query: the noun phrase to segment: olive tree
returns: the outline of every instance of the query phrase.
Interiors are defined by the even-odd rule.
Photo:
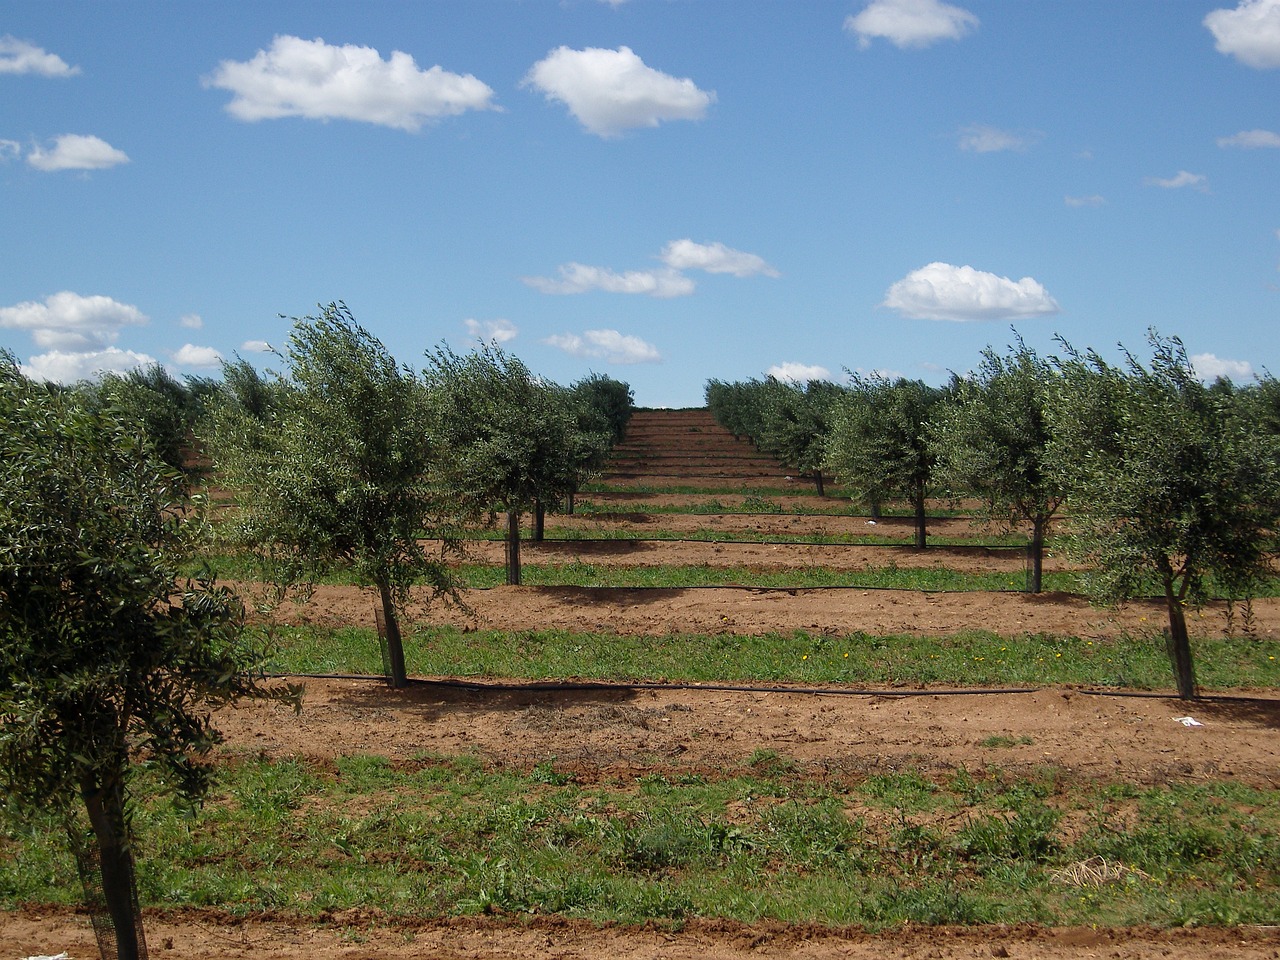
[[[578,488],[584,468],[600,449],[607,449],[608,433],[582,430],[578,406],[569,390],[534,376],[521,361],[489,343],[462,357],[443,346],[428,354],[427,384],[432,406],[428,430],[433,442],[449,453],[435,465],[436,483],[456,497],[470,516],[506,514],[507,584],[521,583],[520,518],[526,512],[565,497]]]
[[[984,506],[979,519],[1000,523],[1010,530],[1024,523],[1031,525],[1031,593],[1042,589],[1044,539],[1049,525],[1064,501],[1060,480],[1049,470],[1048,455],[1050,436],[1046,410],[1057,378],[1052,365],[1019,340],[1006,357],[986,349],[977,372],[953,382],[950,400],[937,409],[930,438],[937,460],[936,477],[955,492],[977,495]]]
[[[297,318],[283,358],[289,365],[271,391],[262,392],[245,370],[229,366],[227,379],[235,388],[215,410],[208,429],[210,449],[221,481],[236,493],[238,513],[230,528],[233,540],[255,553],[280,594],[297,589],[304,595],[317,578],[338,565],[352,570],[361,582],[377,589],[389,679],[396,688],[407,684],[400,615],[414,584],[424,582],[437,592],[452,592],[452,581],[444,557],[429,554],[423,539],[432,536],[448,550],[456,541],[439,533],[449,527],[449,503],[429,481],[440,451],[424,430],[427,406],[424,385],[414,370],[399,365],[381,342],[357,322],[344,303],[331,303],[316,316]],[[254,406],[246,406],[240,396],[254,397]]]
[[[1123,366],[1110,365],[1095,352],[1077,353],[1068,347],[1054,401],[1049,405],[1050,455],[1056,477],[1068,494],[1067,547],[1090,566],[1085,582],[1093,595],[1113,603],[1144,594],[1154,587],[1164,599],[1168,616],[1168,644],[1179,697],[1196,697],[1194,667],[1185,611],[1206,601],[1213,587],[1235,595],[1265,573],[1280,517],[1280,442],[1262,432],[1231,392],[1211,389],[1198,380],[1181,342],[1151,333],[1152,361],[1146,366],[1126,351]]]
[[[783,463],[811,476],[818,496],[825,496],[824,469],[827,436],[830,430],[832,411],[844,392],[842,387],[825,380],[812,380],[802,385],[778,380],[770,377],[760,391],[759,400],[761,411],[761,447]]]
[[[190,558],[202,525],[191,509],[186,482],[131,425],[85,403],[83,396],[30,384],[7,356],[0,359],[0,579],[0,803],[22,813],[60,813],[78,857],[102,953],[129,960],[145,954],[145,939],[138,916],[130,812],[130,785],[141,761],[164,777],[182,799],[198,802],[208,787],[210,769],[200,760],[219,739],[210,717],[212,708],[244,696],[282,695],[259,685],[250,671],[257,659],[243,632],[244,608],[232,594],[207,580],[188,581],[176,573]]]
[[[935,458],[927,437],[930,417],[945,392],[918,381],[851,375],[851,386],[833,406],[825,462],[829,470],[873,504],[898,497],[911,502],[915,523],[915,547],[925,549],[927,536],[925,498],[932,476]]]

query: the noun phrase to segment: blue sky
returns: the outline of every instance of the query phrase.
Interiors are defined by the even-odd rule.
[[[419,2],[7,2],[0,14],[0,341],[35,375],[65,381],[157,360],[177,374],[217,375],[219,357],[276,365],[264,344],[285,345],[292,317],[339,299],[403,362],[416,366],[443,341],[459,352],[490,337],[541,374],[566,384],[595,371],[630,382],[642,406],[701,405],[706,379],[842,376],[845,369],[943,382],[1015,336],[1051,354],[1055,335],[1113,357],[1118,341],[1143,355],[1148,328],[1181,337],[1204,377],[1225,373],[1240,383],[1280,365],[1280,0],[507,0]]]

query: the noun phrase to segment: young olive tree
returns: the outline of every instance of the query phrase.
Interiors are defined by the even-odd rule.
[[[1053,403],[1049,404],[1050,456],[1058,482],[1067,490],[1070,514],[1066,542],[1070,551],[1091,564],[1086,586],[1100,599],[1116,603],[1156,588],[1164,596],[1168,615],[1168,644],[1179,697],[1196,697],[1194,666],[1185,613],[1209,598],[1211,584],[1233,596],[1265,572],[1280,516],[1280,442],[1257,431],[1254,423],[1231,393],[1209,388],[1198,380],[1181,342],[1151,333],[1153,356],[1148,367],[1127,352],[1124,367],[1111,366],[1093,351],[1082,355],[1068,349]]]
[[[938,407],[930,440],[937,460],[936,476],[954,492],[977,495],[985,506],[980,519],[1001,523],[1009,530],[1026,523],[1032,527],[1030,592],[1037,593],[1042,589],[1044,539],[1050,523],[1065,500],[1060,483],[1048,468],[1050,434],[1046,414],[1057,376],[1051,364],[1020,341],[1004,358],[988,348],[976,373],[954,382],[950,400]]]
[[[165,462],[135,428],[88,404],[74,392],[57,392],[25,381],[10,358],[0,358],[0,569],[0,803],[22,813],[61,813],[80,865],[101,951],[128,960],[145,955],[145,939],[138,915],[130,811],[130,784],[141,762],[159,773],[185,801],[197,802],[207,790],[210,771],[200,760],[220,738],[209,717],[213,708],[238,698],[283,695],[259,685],[250,671],[259,660],[243,634],[244,609],[234,595],[208,581],[190,582],[176,573],[190,559],[203,525],[191,509],[185,478]]]
[[[826,380],[812,380],[803,385],[779,381],[770,376],[760,391],[762,447],[785,464],[813,477],[817,496],[825,496],[824,469],[827,436],[830,430],[833,409],[845,391],[839,386]]]
[[[389,681],[395,688],[407,684],[400,615],[414,585],[425,581],[437,594],[454,589],[444,557],[429,555],[422,541],[433,536],[448,549],[456,542],[439,531],[449,529],[449,503],[429,481],[441,453],[426,433],[427,402],[424,384],[411,368],[399,366],[383,344],[356,321],[344,303],[331,303],[316,316],[297,318],[285,354],[288,370],[265,394],[243,368],[228,367],[228,382],[237,388],[215,410],[209,425],[209,444],[221,482],[236,493],[238,508],[232,539],[255,553],[280,594],[297,589],[304,595],[317,578],[336,566],[345,566],[377,591],[385,634]],[[243,396],[255,398],[253,407],[243,403]]]
[[[758,449],[763,433],[763,408],[761,400],[764,384],[756,380],[733,382],[725,382],[713,379],[708,381],[705,387],[706,403],[709,411],[718,423],[730,431],[737,441],[746,436]]]
[[[577,489],[584,464],[590,464],[596,449],[607,449],[608,434],[580,430],[579,411],[568,390],[535,377],[522,362],[492,344],[486,344],[461,358],[444,346],[428,354],[429,367],[426,376],[432,406],[429,431],[433,442],[450,454],[436,464],[436,482],[456,496],[471,517],[506,513],[507,583],[514,585],[521,583],[520,516],[542,503],[556,502]]]
[[[851,386],[833,407],[825,461],[829,470],[873,504],[893,498],[907,499],[912,505],[915,521],[915,547],[924,550],[927,536],[925,501],[934,466],[934,454],[928,441],[928,427],[931,415],[946,393],[921,382],[901,378],[895,381],[852,375]]]

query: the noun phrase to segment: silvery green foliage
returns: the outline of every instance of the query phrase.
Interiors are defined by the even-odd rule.
[[[426,385],[411,368],[399,365],[380,341],[356,321],[344,303],[331,303],[316,316],[298,318],[282,358],[288,367],[267,390],[243,369],[229,368],[227,393],[210,418],[209,445],[221,483],[236,492],[237,513],[228,528],[237,542],[255,552],[278,590],[308,589],[315,579],[338,564],[350,568],[362,582],[378,587],[392,647],[399,646],[397,612],[408,599],[411,586],[424,581],[437,590],[452,591],[452,582],[442,557],[427,555],[422,538],[438,537],[451,546],[452,494],[432,485],[431,478],[444,451],[428,434]],[[404,681],[393,662],[393,683]]]
[[[139,427],[87,403],[84,394],[33,384],[22,377],[11,357],[0,356],[0,555],[0,802],[22,811],[61,812],[79,845],[87,815],[109,919],[121,957],[138,956],[143,941],[135,912],[128,785],[141,763],[156,770],[184,801],[197,802],[208,789],[209,768],[200,760],[219,739],[211,720],[211,709],[241,697],[284,695],[261,687],[250,673],[259,658],[244,638],[244,608],[233,594],[207,580],[182,580],[177,572],[202,541],[205,527],[188,493],[186,477],[162,460]]]
[[[1031,525],[1034,570],[1032,592],[1040,590],[1043,542],[1047,527],[1063,503],[1062,480],[1051,473],[1047,459],[1050,440],[1047,407],[1054,392],[1057,375],[1052,365],[1020,341],[1005,357],[985,349],[979,369],[968,377],[955,379],[948,402],[937,408],[930,439],[937,460],[936,475],[941,485],[957,496],[977,496],[983,506],[977,517],[1011,529]]]
[[[832,473],[871,503],[902,497],[912,503],[916,517],[916,547],[925,547],[924,499],[932,478],[935,457],[928,441],[929,419],[946,394],[917,380],[853,377],[851,386],[834,406],[826,447],[825,464]]]
[[[474,516],[495,512],[520,513],[540,502],[551,504],[575,492],[587,476],[601,467],[611,442],[611,425],[594,414],[576,393],[533,375],[521,361],[489,343],[462,357],[443,347],[428,355],[427,385],[431,400],[430,430],[433,441],[449,453],[437,465],[437,483],[456,495]]]
[[[1196,376],[1181,342],[1150,334],[1153,356],[1148,366],[1127,352],[1123,367],[1109,364],[1093,351],[1081,354],[1068,350],[1050,407],[1051,459],[1055,476],[1068,493],[1067,547],[1089,567],[1085,580],[1092,595],[1112,603],[1155,591],[1167,601],[1173,650],[1186,661],[1174,666],[1182,696],[1194,695],[1184,610],[1208,599],[1210,585],[1237,597],[1265,573],[1280,512],[1280,444],[1261,430],[1234,390],[1206,387]]]

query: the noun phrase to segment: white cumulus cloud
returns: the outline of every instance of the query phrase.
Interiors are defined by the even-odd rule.
[[[613,329],[586,330],[581,334],[559,334],[546,338],[543,342],[576,357],[602,360],[619,365],[660,362],[662,358],[657,348],[639,337],[623,334]]]
[[[438,65],[422,70],[408,53],[394,50],[386,61],[375,48],[353,45],[332,46],[322,39],[306,40],[288,35],[275,37],[270,48],[243,62],[224,60],[204,82],[205,86],[227,90],[235,95],[225,109],[239,120],[250,121],[291,117],[326,120],[343,119],[366,122],[416,132],[426,122],[472,110],[492,109],[493,89],[475,77],[448,72]]]
[[[1250,362],[1219,358],[1210,352],[1190,356],[1191,364],[1197,376],[1208,383],[1223,376],[1235,382],[1253,380],[1254,371]]]
[[[134,369],[148,367],[158,362],[155,358],[146,354],[109,347],[98,351],[67,352],[57,350],[31,357],[27,364],[20,365],[22,372],[30,378],[68,384],[91,378],[105,372],[124,373]]]
[[[979,153],[1010,151],[1024,152],[1041,140],[1043,135],[1039,133],[1017,133],[986,125],[976,124],[962,128],[959,133],[958,143],[961,150]]]
[[[0,307],[0,328],[27,330],[38,347],[53,351],[100,350],[115,342],[123,326],[146,324],[148,318],[135,306],[121,303],[103,295],[83,296],[66,290],[47,297],[43,302],[29,301],[6,307]]]
[[[0,74],[35,74],[47,77],[68,77],[80,73],[80,68],[69,66],[61,57],[47,52],[34,44],[8,35],[0,36]]]
[[[847,17],[844,23],[845,30],[858,36],[860,47],[866,49],[875,38],[883,38],[903,49],[928,47],[941,40],[959,40],[979,25],[978,17],[965,9],[936,0],[872,0],[860,13]]]
[[[474,319],[467,319],[463,322],[470,336],[481,341],[501,344],[512,340],[518,335],[518,328],[510,320],[500,319],[482,321]]]
[[[953,321],[1008,320],[1034,318],[1058,313],[1060,308],[1042,285],[1031,277],[1014,280],[970,267],[934,262],[912,272],[890,287],[882,304],[910,318]]]
[[[1234,56],[1246,65],[1261,69],[1280,67],[1280,0],[1243,0],[1234,8],[1215,9],[1204,17],[1203,24],[1215,36],[1215,48],[1224,55]]]
[[[243,342],[239,349],[241,352],[262,353],[270,352],[273,349],[267,341],[258,339],[251,339]]]
[[[668,298],[690,295],[696,290],[694,282],[677,271],[669,269],[618,272],[605,268],[571,262],[558,267],[558,278],[534,277],[523,278],[524,283],[543,293],[567,295],[584,293],[595,290],[615,293],[642,294],[660,298]]]
[[[104,169],[130,162],[127,155],[100,138],[92,135],[66,134],[56,137],[51,149],[36,145],[29,151],[26,158],[29,165],[43,171]]]
[[[1190,187],[1203,192],[1207,190],[1207,176],[1182,170],[1172,177],[1167,178],[1149,177],[1145,178],[1143,182],[1145,186],[1153,186],[1165,189],[1178,189]]]
[[[702,119],[717,97],[713,91],[702,91],[690,78],[678,78],[649,67],[630,48],[623,46],[615,50],[596,48],[575,50],[562,46],[534,65],[522,81],[522,86],[531,86],[542,92],[547,99],[562,102],[588,131],[602,137],[615,137],[631,128],[656,127],[662,121]]]
[[[1232,136],[1219,138],[1216,143],[1220,147],[1234,147],[1247,149],[1268,148],[1280,148],[1280,134],[1272,131],[1260,129],[1242,131]]]
[[[179,318],[179,325],[188,329],[201,329],[203,326],[203,320],[201,316],[197,314],[186,314]]]
[[[797,362],[788,361],[768,367],[765,375],[780,381],[803,384],[816,380],[831,380],[831,371],[820,365],[808,365]]]
[[[686,238],[669,242],[659,256],[663,263],[675,270],[699,269],[711,273],[728,273],[738,277],[746,277],[759,274],[776,278],[780,274],[758,255],[732,249],[719,242],[700,244]]]
[[[214,348],[206,346],[199,346],[188,343],[172,354],[173,363],[185,367],[210,368],[220,366],[223,358],[220,352]]]

